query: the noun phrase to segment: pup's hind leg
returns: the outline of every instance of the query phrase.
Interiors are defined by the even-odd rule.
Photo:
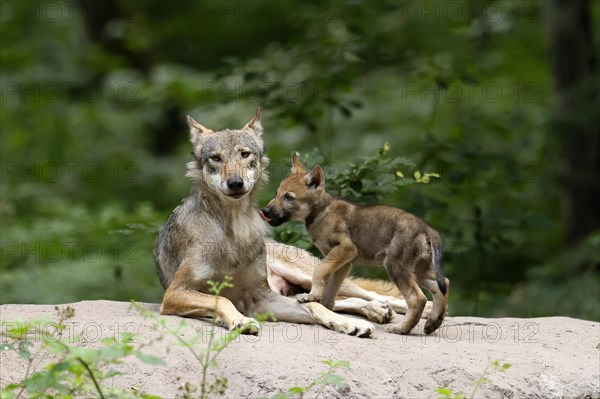
[[[428,273],[424,276],[419,276],[418,281],[420,285],[426,288],[431,292],[433,299],[433,306],[425,324],[424,331],[426,334],[430,334],[436,330],[442,323],[447,311],[448,296],[450,283],[448,279],[445,279],[446,289],[446,294],[442,293],[435,278],[435,274],[431,276],[432,273]]]
[[[387,326],[385,330],[390,333],[403,334],[407,334],[418,324],[424,309],[427,302],[427,299],[417,284],[414,276],[397,278],[392,277],[392,280],[397,284],[407,303],[407,311],[402,322],[398,324]]]
[[[412,252],[407,249],[402,249],[397,246],[390,245],[390,250],[384,261],[384,266],[390,278],[397,286],[407,302],[407,310],[403,320],[400,324],[391,325],[385,328],[387,332],[402,334],[408,334],[418,323],[420,319],[427,302],[427,298],[417,284],[415,269],[420,259],[411,259]]]

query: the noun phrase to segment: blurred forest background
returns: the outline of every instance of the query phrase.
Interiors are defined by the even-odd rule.
[[[138,0],[2,1],[1,6],[1,243],[1,303],[61,303],[89,299],[160,301],[163,293],[156,276],[152,250],[157,230],[192,186],[184,176],[191,149],[184,115],[189,113],[209,128],[242,127],[259,104],[263,109],[264,138],[271,161],[271,181],[257,204],[263,207],[288,171],[291,151],[301,151],[308,163],[325,163],[333,191],[357,202],[393,204],[416,214],[440,231],[445,242],[445,268],[452,283],[450,312],[454,315],[507,316],[566,315],[600,321],[600,143],[598,51],[600,44],[600,2],[594,0],[500,1],[477,0],[421,1],[381,0],[318,1],[186,1],[174,2]],[[310,248],[303,226],[288,223],[273,233],[278,239]],[[355,266],[354,274],[374,276],[373,270]]]

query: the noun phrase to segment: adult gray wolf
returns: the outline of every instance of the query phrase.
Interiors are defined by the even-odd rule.
[[[261,216],[274,227],[290,220],[298,220],[304,222],[315,244],[323,254],[324,259],[314,270],[311,292],[298,294],[297,299],[302,303],[319,301],[328,308],[332,308],[335,298],[351,268],[353,262],[375,266],[383,266],[406,299],[408,310],[402,323],[387,326],[386,331],[394,333],[407,334],[414,328],[423,313],[428,300],[418,285],[428,288],[433,297],[433,305],[423,331],[428,335],[440,326],[446,313],[449,281],[444,275],[442,263],[442,242],[439,234],[418,217],[399,209],[387,206],[358,206],[334,197],[325,191],[325,174],[318,164],[308,173],[295,153],[292,161],[292,173],[281,182],[275,198],[261,211]]]
[[[208,317],[216,313],[219,321],[230,329],[240,328],[246,333],[255,334],[259,332],[259,326],[253,315],[270,312],[280,321],[321,325],[343,333],[365,337],[370,336],[374,328],[368,321],[339,315],[318,303],[299,304],[296,299],[284,296],[299,290],[310,290],[311,267],[319,262],[305,251],[265,240],[267,225],[263,222],[254,206],[254,199],[258,190],[267,180],[268,159],[265,154],[259,108],[253,118],[240,129],[211,130],[188,116],[194,160],[187,165],[187,175],[195,182],[192,191],[172,213],[158,235],[154,251],[159,279],[166,289],[160,309],[161,314],[195,317]],[[351,298],[339,302],[334,309],[363,315],[370,319],[381,323],[389,321],[393,314],[387,303],[391,304],[401,311],[406,308],[404,300],[365,290],[347,279],[342,293],[361,296],[370,300]],[[224,289],[218,299],[209,293],[209,280],[221,281],[227,276],[232,277],[233,287]]]

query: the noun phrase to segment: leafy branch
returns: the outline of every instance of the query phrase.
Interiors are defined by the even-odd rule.
[[[349,362],[344,360],[334,360],[330,359],[322,362],[329,367],[325,372],[320,373],[318,378],[304,386],[295,386],[289,389],[285,392],[280,393],[272,397],[271,399],[285,399],[292,398],[298,395],[302,396],[314,388],[318,387],[314,398],[316,399],[320,397],[326,386],[331,385],[340,388],[346,385],[344,378],[337,374],[336,373],[338,369],[342,368],[346,369],[349,368]]]
[[[503,363],[501,364],[499,360],[489,360],[488,364],[478,379],[471,382],[474,386],[468,399],[475,399],[475,394],[481,385],[490,382],[488,376],[492,371],[503,372],[512,366],[508,363]],[[455,393],[449,388],[438,388],[436,391],[440,394],[439,399],[466,399],[465,394],[460,391]]]

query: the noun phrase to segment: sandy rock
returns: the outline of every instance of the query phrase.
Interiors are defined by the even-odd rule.
[[[492,372],[487,383],[478,390],[477,398],[600,398],[600,323],[563,317],[523,319],[509,318],[490,319],[470,317],[448,317],[439,331],[429,336],[422,335],[423,321],[411,336],[388,335],[380,325],[371,339],[362,339],[337,333],[319,326],[299,325],[287,323],[266,323],[260,336],[242,336],[220,355],[218,368],[211,370],[211,376],[225,376],[229,385],[225,397],[269,397],[297,385],[306,385],[327,368],[321,362],[328,359],[348,360],[351,368],[338,370],[348,384],[343,388],[326,387],[321,397],[335,398],[434,398],[438,387],[446,387],[469,394],[472,389],[471,380],[477,380],[492,358],[513,365],[505,373]],[[145,351],[165,359],[167,366],[152,366],[131,358],[120,368],[128,374],[110,379],[107,383],[126,388],[134,387],[145,392],[171,398],[180,396],[178,389],[185,382],[198,382],[200,367],[185,347],[171,347],[168,351],[166,341],[155,343]],[[124,331],[139,333],[141,343],[160,334],[152,320],[144,319],[129,303],[108,301],[85,301],[72,304],[76,316],[67,322],[72,335],[80,334],[86,341],[82,345],[99,346],[101,338],[115,336]],[[0,316],[5,323],[19,317],[26,320],[55,316],[54,305],[1,305]],[[24,374],[23,363],[13,352],[0,352],[0,387],[16,381]],[[209,322],[188,319],[190,330],[185,334],[191,336],[193,328],[209,330]],[[158,311],[158,304],[143,304],[147,309]],[[171,323],[179,323],[182,318],[168,317]],[[217,337],[226,332],[223,328],[217,328]]]

